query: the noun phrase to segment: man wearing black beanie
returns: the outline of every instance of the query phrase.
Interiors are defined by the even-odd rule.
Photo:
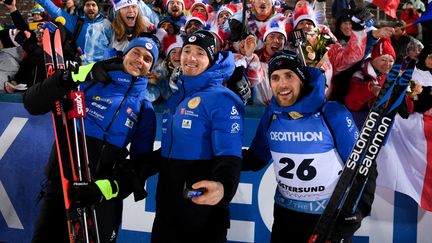
[[[280,106],[289,106],[295,103],[308,89],[309,78],[307,72],[307,71],[300,61],[295,53],[288,51],[280,51],[270,58],[268,65],[268,70],[269,80],[272,90],[273,96]],[[283,77],[287,77],[286,82],[282,82]]]
[[[310,236],[332,193],[339,178],[339,173],[342,169],[354,144],[358,130],[349,111],[342,104],[325,101],[325,79],[321,71],[315,68],[302,66],[295,53],[289,52],[278,52],[269,59],[269,80],[273,96],[261,120],[250,148],[243,151],[243,158],[242,171],[250,170],[257,171],[265,167],[269,161],[273,161],[277,184],[277,188],[274,198],[274,220],[272,228],[271,243],[298,242],[308,242]],[[376,170],[370,174],[369,181],[354,213],[350,212],[342,212],[334,227],[331,237],[331,242],[351,242],[353,234],[360,226],[362,218],[368,215],[370,211],[375,188]]]

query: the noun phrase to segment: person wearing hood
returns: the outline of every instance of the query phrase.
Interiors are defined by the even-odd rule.
[[[156,44],[151,38],[139,37],[132,40],[125,50],[122,58],[93,63],[68,72],[61,70],[56,71],[52,77],[34,85],[27,90],[23,98],[24,107],[31,115],[41,115],[52,111],[55,105],[55,101],[66,95],[71,88],[79,86],[85,93],[86,118],[84,119],[89,167],[93,182],[86,183],[73,181],[69,159],[65,156],[63,160],[65,176],[69,182],[68,194],[72,208],[94,205],[97,216],[100,242],[116,242],[122,218],[122,201],[133,191],[136,198],[142,199],[146,196],[143,185],[122,184],[121,177],[134,178],[135,174],[127,169],[137,159],[153,151],[153,145],[156,133],[156,116],[152,105],[146,98],[147,74],[153,67],[158,57],[158,49]],[[69,242],[69,238],[64,199],[61,183],[57,150],[54,144],[46,169],[46,181],[39,215],[34,229],[32,242]],[[65,132],[58,132],[58,147],[65,151],[68,145]],[[118,187],[124,189],[119,192]],[[61,128],[57,131],[65,131]]]
[[[223,85],[233,72],[236,65],[232,52],[216,52],[216,39],[209,31],[199,30],[186,39],[182,47],[180,60],[182,72],[177,81],[178,90],[172,94],[166,103],[166,107],[162,119],[162,130],[161,149],[156,151],[152,158],[148,158],[140,165],[153,164],[155,173],[159,171],[156,195],[156,214],[152,229],[151,242],[155,243],[176,242],[190,242],[223,243],[227,241],[226,237],[230,222],[229,203],[235,194],[239,181],[241,162],[241,153],[244,124],[244,105],[238,96]],[[141,176],[141,169],[137,168],[137,173]]]
[[[417,95],[417,99],[414,102],[414,111],[423,113],[427,111],[427,114],[432,115],[432,55],[432,45],[430,44],[425,46],[420,53],[418,57],[418,61],[415,69],[413,73],[412,80],[417,84],[422,85],[422,91]]]
[[[65,21],[65,26],[68,31],[72,34],[71,40],[79,50],[80,56],[84,50],[86,41],[86,36],[87,28],[92,24],[100,22],[105,18],[101,11],[99,0],[87,0],[81,1],[81,6],[79,10],[77,10],[77,14],[71,14],[64,10],[58,7],[50,0],[36,0],[48,13],[54,20],[58,17],[64,17]]]
[[[178,26],[184,26],[186,22],[185,7],[184,1],[182,0],[167,0],[165,4],[165,17],[169,19],[173,22]]]
[[[325,100],[325,85],[323,73],[317,68],[303,66],[295,53],[287,51],[283,51],[275,54],[269,61],[269,69],[268,74],[273,95],[270,105],[266,109],[257,129],[256,134],[249,149],[243,151],[243,158],[242,171],[252,170],[257,171],[263,168],[272,160],[278,184],[274,198],[274,220],[272,229],[271,242],[308,242],[309,238],[333,191],[345,162],[348,157],[355,142],[358,131],[348,110],[342,105],[336,102]],[[353,234],[360,226],[361,219],[369,214],[375,186],[373,178],[366,188],[358,207],[354,214],[342,212],[343,216],[336,224],[331,237],[332,242],[349,242]]]

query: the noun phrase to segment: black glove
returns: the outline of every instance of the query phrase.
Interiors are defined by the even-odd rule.
[[[122,70],[123,66],[122,61],[124,60],[120,57],[115,57],[109,59],[90,64],[82,66],[79,66],[77,62],[66,62],[66,69],[69,71],[71,80],[74,82],[83,82],[87,81],[96,82],[100,82],[104,84],[109,84],[112,80],[107,71]]]
[[[247,78],[244,73],[244,66],[240,66],[235,69],[233,74],[231,76],[227,82],[227,87],[239,96],[245,104],[248,102],[251,97],[251,92]]]
[[[363,8],[358,8],[354,10],[353,11],[353,15],[351,19],[353,23],[352,24],[352,29],[355,31],[357,31],[365,29],[366,27],[370,27],[374,25],[374,21],[373,18],[374,16],[368,8]]]
[[[19,30],[14,39],[15,41],[16,42],[22,46],[27,40],[31,38],[32,34],[28,31]]]
[[[407,119],[409,117],[408,106],[405,99],[404,99],[399,106],[397,111],[400,116],[402,117],[400,118]]]
[[[68,189],[69,198],[73,206],[78,207],[84,207],[100,203],[105,200],[109,200],[118,196],[118,186],[116,182],[112,180],[104,180],[98,180],[94,182],[84,182],[80,181],[78,182],[74,182]]]
[[[342,212],[341,212],[336,223],[332,232],[331,237],[330,235],[331,242],[344,242],[348,240],[353,236],[356,231],[356,230],[360,228],[363,217],[360,212],[356,212],[355,214],[349,214]]]

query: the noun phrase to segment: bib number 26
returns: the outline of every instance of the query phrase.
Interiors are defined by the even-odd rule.
[[[298,166],[295,172],[296,176],[301,180],[305,181],[309,181],[313,179],[316,176],[317,172],[315,167],[311,166],[313,159],[304,159]],[[282,168],[279,172],[279,176],[289,179],[293,179],[294,177],[294,173],[290,172],[296,167],[296,164],[292,159],[288,158],[281,158],[279,162],[281,164],[286,164],[284,168]]]

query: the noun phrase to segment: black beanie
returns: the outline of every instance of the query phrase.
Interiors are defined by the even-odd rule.
[[[11,39],[10,32],[12,30],[8,29],[4,29],[0,31],[0,40],[4,48],[16,47],[16,46]]]
[[[271,74],[275,71],[282,69],[288,69],[295,72],[305,86],[308,80],[306,75],[306,71],[304,67],[298,58],[297,54],[293,52],[289,51],[280,51],[276,53],[270,58],[270,59],[268,63],[268,74],[270,81]]]
[[[213,34],[208,31],[203,30],[199,30],[194,32],[191,36],[186,38],[184,42],[183,47],[187,45],[196,45],[204,49],[205,50],[210,61],[210,63],[213,63],[215,59],[217,53],[216,48],[216,40]]]

